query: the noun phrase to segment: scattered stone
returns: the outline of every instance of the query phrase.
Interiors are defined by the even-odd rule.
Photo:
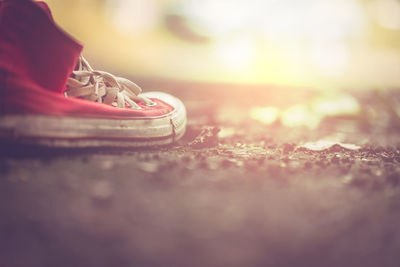
[[[339,163],[340,159],[341,158],[337,156],[339,155],[335,155],[335,156],[331,158],[331,162],[337,164]]]
[[[349,164],[351,164],[355,161],[350,159],[350,158],[343,158],[341,159],[342,163]]]
[[[354,144],[349,144],[337,142],[326,140],[319,140],[321,141],[313,142],[308,142],[299,147],[299,148],[303,148],[314,151],[321,151],[328,150],[331,152],[338,152],[344,150],[357,150],[361,148],[361,147]]]
[[[394,160],[394,159],[386,154],[381,154],[381,159],[385,162],[393,162]]]
[[[287,154],[295,149],[295,145],[293,144],[292,144],[287,143],[283,144],[283,153],[286,154]]]
[[[218,137],[221,138],[228,138],[234,135],[235,133],[235,129],[231,127],[222,127],[220,131],[218,133]]]
[[[218,145],[218,133],[221,129],[218,127],[208,126],[204,126],[201,131],[199,135],[192,141],[188,144],[189,147],[196,148],[196,149],[201,148],[207,148],[214,147]]]

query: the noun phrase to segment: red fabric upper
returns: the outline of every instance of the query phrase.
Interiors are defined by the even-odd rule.
[[[174,108],[160,100],[154,99],[159,104],[151,108],[142,105],[143,110],[121,109],[80,99],[66,98],[63,93],[65,89],[67,79],[74,68],[82,50],[82,45],[73,39],[59,28],[54,22],[48,7],[44,2],[33,2],[29,0],[6,0],[0,2],[0,114],[40,114],[49,115],[106,118],[125,118],[163,115],[170,112]]]

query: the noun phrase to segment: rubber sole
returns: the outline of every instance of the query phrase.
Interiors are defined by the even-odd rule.
[[[116,119],[100,119],[50,116],[40,115],[6,115],[0,117],[0,139],[13,141],[18,143],[38,145],[53,147],[74,147],[79,148],[102,147],[144,147],[170,144],[182,137],[186,129],[186,110],[182,102],[178,99],[168,94],[159,92],[150,92],[144,94],[145,96],[162,100],[174,107],[173,111],[165,115],[154,117],[134,117],[122,120]]]

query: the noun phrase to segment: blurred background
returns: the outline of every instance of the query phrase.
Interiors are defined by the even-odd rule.
[[[400,85],[400,0],[303,0],[299,1],[279,0],[86,0],[47,0],[58,23],[68,32],[85,44],[84,54],[97,68],[135,77],[156,77],[184,81],[209,82],[240,84],[271,84],[275,85],[309,87],[318,89],[369,88],[395,87]]]
[[[185,136],[171,147],[148,149],[92,149],[50,150],[35,147],[21,148],[11,143],[0,147],[0,266],[119,266],[307,266],[399,267],[400,258],[400,89],[400,0],[46,0],[60,26],[85,45],[83,53],[94,68],[132,79],[146,91],[157,90],[171,93],[183,100],[188,112],[188,123]],[[18,264],[1,264],[4,259]],[[106,127],[99,118],[99,129]],[[15,140],[22,140],[16,131]]]

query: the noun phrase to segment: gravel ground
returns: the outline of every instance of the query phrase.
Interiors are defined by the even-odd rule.
[[[264,88],[252,87],[244,89],[239,87],[165,83],[148,83],[149,88],[160,87],[181,97],[188,107],[189,125],[185,138],[173,146],[139,150],[58,150],[8,144],[1,144],[0,178],[0,267],[86,266],[358,266],[400,266],[400,260],[400,140],[397,134],[398,120],[387,100],[395,98],[396,92],[382,94],[372,91],[353,92],[363,110],[355,116],[337,116],[324,119],[316,130],[299,127],[289,128],[278,122],[268,125],[249,119],[249,108],[279,102],[282,107],[301,102],[318,93],[304,89]],[[318,150],[312,149],[304,143],[334,137],[339,141],[328,147]],[[215,96],[211,100],[205,97],[213,92]]]

